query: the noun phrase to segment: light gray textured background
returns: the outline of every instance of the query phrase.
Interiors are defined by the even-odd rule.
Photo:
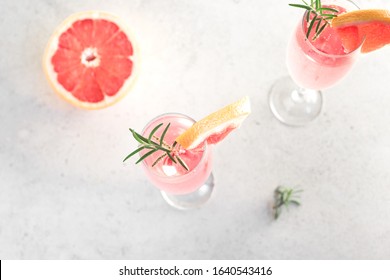
[[[288,37],[300,14],[298,10],[288,7],[290,1],[236,0],[173,0],[53,1],[1,0],[0,45],[0,259],[390,259],[390,47],[362,56],[356,66],[342,82],[325,92],[325,105],[321,118],[303,129],[283,126],[271,115],[267,102],[267,93],[274,81],[287,73],[284,56]],[[147,182],[139,166],[121,163],[124,156],[135,147],[127,127],[139,129],[154,116],[168,111],[185,113],[197,119],[243,96],[251,96],[253,112],[240,129],[215,148],[215,166],[216,190],[211,201],[199,210],[184,212],[173,210],[165,203],[156,189]],[[141,52],[142,62],[139,78],[131,93],[119,103],[105,110],[85,111],[73,107],[57,97],[48,85],[41,68],[41,59],[45,45],[54,28],[71,13],[92,9],[102,10],[114,13],[126,20],[134,34]],[[270,209],[274,190],[278,184],[303,188],[302,206],[284,213],[276,222],[272,220]],[[389,7],[389,1],[359,1],[364,6]]]

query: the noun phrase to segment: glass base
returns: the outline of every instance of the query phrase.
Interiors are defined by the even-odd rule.
[[[321,91],[299,88],[290,77],[284,77],[275,82],[269,94],[269,103],[272,112],[278,120],[285,124],[293,126],[302,126],[307,124],[314,120],[320,113],[322,108],[323,100]]]
[[[161,193],[166,202],[173,207],[181,210],[185,210],[197,208],[201,206],[209,200],[213,191],[214,187],[214,178],[212,172],[205,183],[195,191],[191,193],[182,195],[175,195],[167,193],[168,192],[161,191]]]

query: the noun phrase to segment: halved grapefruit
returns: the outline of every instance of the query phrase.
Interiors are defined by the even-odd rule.
[[[244,119],[251,113],[249,97],[245,97],[211,114],[192,125],[192,126],[176,138],[176,142],[180,144],[185,149],[194,149],[206,141],[209,144],[214,144],[223,140],[228,134],[241,125]]]
[[[133,40],[125,24],[117,17],[108,13],[99,11],[88,11],[71,15],[57,28],[51,37],[46,48],[43,59],[43,67],[48,80],[56,93],[72,104],[85,109],[100,109],[113,104],[119,100],[129,91],[129,87],[133,82],[135,75],[134,69],[138,66],[135,60],[136,54],[134,49]]]
[[[363,10],[357,10],[338,15],[338,16],[332,19],[331,26],[336,29],[342,39],[344,47],[348,50],[353,50],[363,41],[361,52],[366,53],[376,50],[390,43],[390,11],[377,9],[367,9]]]

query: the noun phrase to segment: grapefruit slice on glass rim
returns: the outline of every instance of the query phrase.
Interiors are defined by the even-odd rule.
[[[135,77],[134,69],[138,66],[135,59],[137,54],[134,48],[133,39],[125,24],[117,17],[108,13],[99,11],[87,11],[72,15],[59,25],[49,40],[43,58],[43,68],[49,82],[56,93],[70,103],[76,106],[86,109],[99,109],[112,105],[126,95]]]
[[[248,98],[247,96],[215,112],[196,122],[188,129],[176,138],[176,142],[182,146],[185,150],[194,149],[206,141],[209,144],[215,144],[221,141],[232,131],[240,126],[247,116],[251,113],[249,96]]]
[[[361,52],[364,53],[372,52],[390,43],[390,11],[378,9],[365,9],[363,10],[357,10],[341,14],[331,20],[331,26],[336,29],[342,40],[344,47],[348,50],[354,50],[362,41]]]

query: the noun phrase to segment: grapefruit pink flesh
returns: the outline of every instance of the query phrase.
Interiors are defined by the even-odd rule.
[[[226,128],[222,131],[218,133],[216,133],[212,135],[207,138],[207,143],[210,144],[215,144],[221,141],[231,132],[237,127],[233,125],[230,126]]]
[[[133,54],[133,47],[127,36],[116,24],[105,19],[82,19],[76,21],[64,32],[59,36],[58,48],[50,60],[57,75],[57,81],[77,99],[81,101],[95,103],[103,101],[106,96],[113,96],[118,93],[125,81],[129,78],[132,73],[133,65],[131,58]]]
[[[386,10],[381,10],[370,9],[366,10],[358,10],[342,14],[334,18],[331,23],[332,27],[336,28],[337,31],[342,39],[344,47],[348,50],[355,50],[362,42],[361,53],[367,53],[376,50],[390,43],[390,12]]]

